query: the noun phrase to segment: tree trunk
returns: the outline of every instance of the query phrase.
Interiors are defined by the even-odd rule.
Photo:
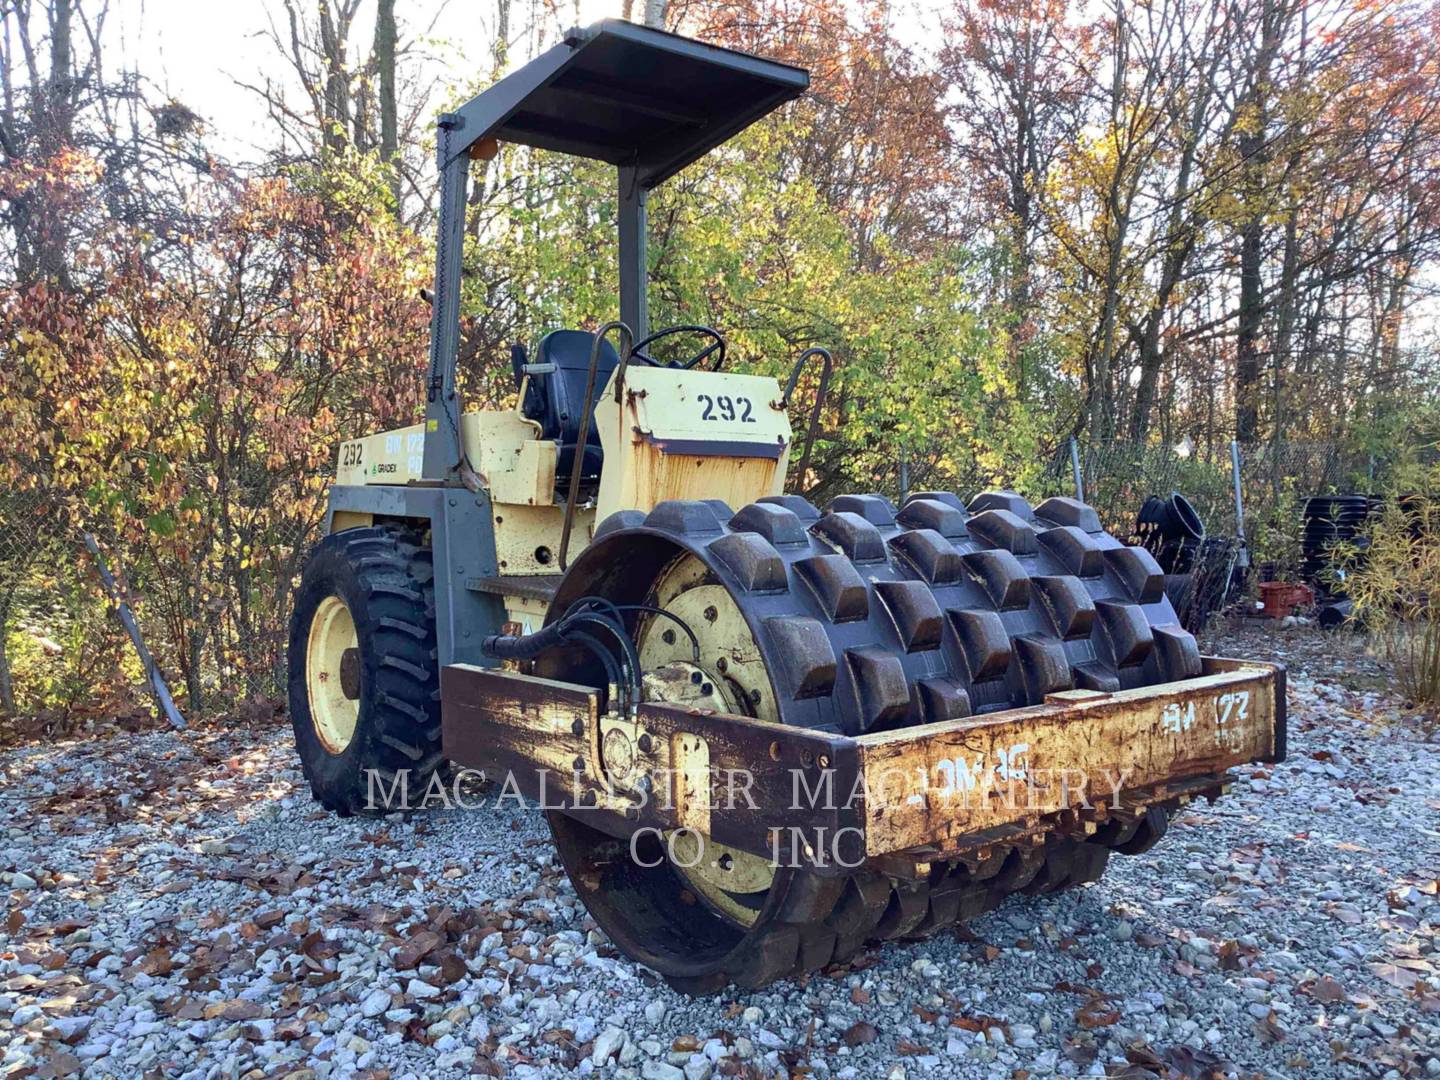
[[[1299,259],[1299,244],[1297,212],[1293,205],[1287,214],[1284,250],[1278,292],[1275,340],[1272,352],[1272,442],[1278,446],[1285,438],[1285,391],[1288,371],[1294,366],[1293,350],[1296,298],[1295,294]]]
[[[337,23],[328,0],[320,0],[319,7],[320,35],[322,50],[320,60],[323,67],[324,87],[324,109],[322,138],[329,149],[340,150],[344,148],[350,128],[350,92],[346,56],[347,48],[346,33],[348,28],[343,22]]]
[[[1112,372],[1119,302],[1119,275],[1123,238],[1117,220],[1109,251],[1099,338],[1100,342],[1094,366],[1090,405],[1090,432],[1093,439],[1109,439],[1113,434]]]
[[[1240,269],[1235,378],[1236,439],[1245,444],[1259,439],[1259,405],[1261,394],[1261,340],[1264,320],[1263,273],[1267,168],[1269,162],[1268,127],[1271,67],[1279,47],[1279,30],[1284,14],[1277,0],[1265,0],[1261,14],[1261,38],[1247,104],[1254,111],[1238,141],[1243,173],[1242,183],[1249,215],[1240,232]]]
[[[37,139],[42,167],[48,165],[50,159],[73,142],[76,85],[73,74],[72,29],[73,6],[71,0],[53,0],[49,7],[50,49],[50,68],[40,108],[36,110],[38,123]],[[41,279],[68,285],[65,253],[69,231],[65,217],[41,208],[24,215],[34,252],[33,273]]]
[[[1246,222],[1241,233],[1240,262],[1240,290],[1237,326],[1236,375],[1235,387],[1236,437],[1242,444],[1258,440],[1259,428],[1258,400],[1261,364],[1259,344],[1263,319],[1262,293],[1263,217],[1257,213]],[[1242,153],[1248,157],[1249,153],[1242,148]]]
[[[396,217],[401,216],[401,177],[398,165],[398,132],[396,86],[396,53],[398,33],[395,15],[395,0],[378,0],[374,46],[374,54],[378,72],[378,101],[380,125],[380,157],[389,169],[389,181]]]
[[[645,0],[645,15],[644,26],[660,29],[664,29],[665,17],[668,4],[668,0]]]

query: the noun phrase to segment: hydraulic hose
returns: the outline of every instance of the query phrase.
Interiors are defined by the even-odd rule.
[[[599,597],[585,597],[576,601],[555,623],[529,635],[489,635],[481,643],[481,654],[497,659],[522,661],[534,659],[547,650],[567,644],[579,644],[598,657],[606,671],[607,684],[615,686],[622,697],[622,707],[629,709],[640,700],[642,690],[640,680],[641,667],[637,649],[625,629],[623,617],[614,603]],[[603,631],[617,644],[619,655],[596,636],[596,631]]]
[[[558,622],[529,635],[507,635],[503,634],[489,635],[481,643],[481,653],[492,658],[507,660],[526,660],[535,658],[547,649],[563,645],[565,641],[562,623]]]

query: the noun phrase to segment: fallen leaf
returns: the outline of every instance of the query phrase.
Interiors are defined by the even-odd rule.
[[[858,1005],[869,1004],[872,999],[870,993],[862,987],[855,986],[851,988],[850,997],[852,1003]]]
[[[1385,962],[1371,962],[1368,966],[1373,973],[1387,982],[1403,990],[1412,990],[1416,985],[1419,979],[1419,973],[1402,966],[1397,963]]]
[[[1230,1063],[1207,1051],[1194,1049],[1181,1045],[1169,1049],[1162,1055],[1165,1064],[1173,1071],[1173,1075],[1185,1080],[1210,1080],[1214,1076],[1223,1076],[1233,1070]]]
[[[452,985],[465,979],[468,973],[463,960],[453,951],[447,951],[438,958],[441,977],[447,985]]]
[[[1338,981],[1327,975],[1320,978],[1309,989],[1310,996],[1315,1000],[1322,1003],[1333,1003],[1344,999],[1345,991]]]
[[[204,1019],[213,1019],[218,1018],[233,1022],[249,1020],[260,1018],[263,1014],[262,1008],[254,1002],[240,999],[230,1001],[215,1003],[205,1008],[204,1013]]]
[[[1254,1025],[1254,1030],[1263,1042],[1277,1042],[1284,1041],[1287,1037],[1288,1033],[1279,1025],[1275,1011],[1271,1010],[1264,1019],[1257,1020]]]
[[[855,1023],[843,1033],[842,1038],[847,1046],[854,1047],[874,1042],[878,1036],[876,1028],[868,1022],[862,1020]]]
[[[400,946],[394,957],[394,967],[400,971],[417,967],[422,959],[444,943],[444,938],[433,930],[421,929]]]
[[[148,951],[139,964],[140,970],[148,975],[157,976],[164,976],[170,974],[174,969],[174,965],[169,948],[158,947]]]
[[[80,1074],[83,1067],[81,1060],[75,1055],[62,1051],[53,1054],[45,1064],[34,1074],[39,1080],[75,1076]]]
[[[1099,998],[1091,998],[1076,1014],[1076,1021],[1082,1027],[1089,1029],[1114,1025],[1120,1020],[1120,1014],[1118,1010],[1106,1008],[1103,1000]]]
[[[994,1028],[999,1028],[1008,1035],[1008,1023],[997,1018],[988,1016],[976,1016],[956,1015],[950,1020],[951,1026],[973,1032],[982,1033]]]

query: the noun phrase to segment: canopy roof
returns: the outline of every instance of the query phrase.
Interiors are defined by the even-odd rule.
[[[568,32],[563,42],[496,83],[443,121],[458,129],[464,147],[486,137],[634,167],[641,186],[652,188],[781,105],[806,91],[809,75],[804,69],[617,20],[607,20]]]

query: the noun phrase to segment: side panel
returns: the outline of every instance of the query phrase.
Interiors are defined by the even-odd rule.
[[[422,425],[414,425],[409,427],[358,438],[341,442],[337,459],[337,483],[348,486],[369,484],[398,486],[419,480],[421,476],[424,440]]]
[[[502,598],[466,589],[467,578],[495,575],[497,569],[490,501],[484,493],[473,493],[463,488],[334,485],[331,489],[325,529],[328,534],[336,522],[345,520],[345,515],[366,514],[376,517],[409,519],[430,524],[435,578],[438,659],[441,666],[459,662],[488,667],[495,663],[480,654],[480,644],[486,635],[499,632],[505,616]]]
[[[1223,793],[1228,768],[1272,756],[1283,737],[1283,669],[1206,657],[1206,674],[1191,680],[1115,693],[1061,696],[1045,705],[854,738],[666,704],[643,703],[633,720],[599,713],[598,692],[589,687],[509,672],[454,665],[442,670],[443,747],[451,761],[497,775],[509,771],[519,792],[571,812],[596,814],[595,826],[622,838],[642,827],[698,827],[721,843],[767,856],[776,833],[841,842],[848,865],[905,852],[925,861],[982,845],[1056,830],[1087,837],[1112,816],[1133,820],[1150,806]]]
[[[718,499],[734,507],[741,507],[768,493],[774,492],[778,458],[706,456],[670,452],[663,446],[646,442],[638,446],[632,460],[636,478],[636,492],[649,492],[649,501]]]
[[[496,553],[500,572],[507,575],[553,575],[559,578],[558,550],[564,515],[563,507],[549,505],[531,506],[496,501],[495,505],[494,528]],[[579,509],[576,513],[569,546],[570,562],[587,546],[594,531],[595,519],[593,510]]]
[[[866,839],[871,855],[929,845],[943,847],[967,833],[1003,826],[1025,817],[1125,801],[1129,795],[1190,778],[1222,774],[1229,768],[1255,760],[1273,760],[1284,733],[1282,669],[1264,663],[1242,664],[1207,657],[1205,674],[1190,680],[1105,694],[1077,690],[1050,695],[1047,704],[857,738],[863,754],[867,798],[875,800]]]

